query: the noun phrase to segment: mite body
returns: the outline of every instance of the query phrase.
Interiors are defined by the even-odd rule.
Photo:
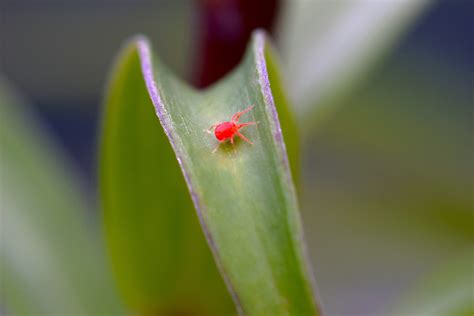
[[[242,111],[236,113],[232,116],[230,121],[226,122],[220,122],[213,125],[208,131],[210,134],[214,129],[214,134],[217,140],[221,143],[229,140],[231,144],[234,144],[234,137],[237,136],[250,144],[254,144],[240,132],[240,129],[246,126],[251,125],[257,124],[259,122],[253,122],[239,123],[240,116],[250,111],[254,107],[253,105]],[[213,152],[214,152],[218,149],[216,148]]]

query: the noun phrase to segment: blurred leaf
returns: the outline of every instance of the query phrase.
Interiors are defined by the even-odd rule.
[[[447,315],[452,316],[469,316],[474,314],[474,302],[473,265],[472,258],[474,249],[470,247],[467,252],[457,257],[449,258],[445,264],[439,267],[423,278],[416,287],[407,294],[405,299],[401,302],[399,307],[390,315],[395,315],[443,316]]]
[[[472,183],[473,179],[472,156],[472,89],[469,79],[472,73],[468,67],[455,67],[455,61],[439,56],[437,61],[430,57],[432,52],[412,52],[408,49],[401,54],[395,54],[372,74],[357,90],[344,99],[343,106],[328,120],[317,126],[319,132],[306,142],[306,169],[304,173],[304,192],[301,202],[307,240],[315,263],[314,267],[326,313],[337,315],[379,315],[419,276],[474,242],[474,232],[472,228]]]
[[[101,181],[106,233],[117,277],[124,295],[135,309],[145,314],[179,311],[200,314],[229,313],[229,299],[192,210],[187,184],[206,238],[239,311],[251,315],[305,315],[318,313],[303,252],[301,230],[297,203],[269,80],[275,93],[278,109],[294,168],[298,168],[296,134],[282,93],[278,77],[267,77],[267,61],[271,75],[277,75],[277,69],[262,33],[256,33],[240,66],[221,82],[202,92],[195,91],[174,77],[151,53],[148,41],[141,37],[135,39],[124,50],[114,70],[108,92],[102,142]],[[229,120],[232,114],[251,105],[255,105],[254,109],[243,117],[241,121],[260,121],[257,126],[248,127],[244,133],[255,145],[236,140],[235,149],[229,144],[222,144],[216,154],[211,154],[217,143],[214,137],[202,131],[219,121]],[[149,93],[159,119],[155,118]]]
[[[426,7],[432,1],[428,0],[421,0],[367,1],[363,0],[347,1],[314,1],[296,0],[286,2],[286,7],[283,11],[279,32],[283,59],[286,67],[290,95],[295,102],[298,116],[304,122],[315,118],[316,109],[319,117],[322,110],[318,108],[329,99],[340,97],[350,86],[360,82],[362,76],[373,63],[394,44],[403,32]]]
[[[0,77],[0,173],[1,239],[0,258],[1,270],[0,277],[2,306],[10,315],[87,315],[122,314],[120,305],[104,263],[103,252],[96,228],[92,223],[92,218],[86,218],[87,212],[84,198],[79,189],[80,177],[76,174],[63,153],[24,104],[8,87],[4,79]]]

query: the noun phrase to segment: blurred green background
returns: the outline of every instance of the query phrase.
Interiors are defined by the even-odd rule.
[[[472,35],[474,10],[471,0],[425,2],[393,19],[394,28],[379,25],[385,5],[403,6],[403,0],[374,1],[314,1],[314,12],[306,9],[306,19],[288,2],[278,3],[273,24],[276,45],[282,54],[282,68],[301,128],[303,155],[301,206],[307,244],[324,309],[328,315],[379,315],[410,299],[414,290],[430,278],[430,274],[460,256],[471,263],[470,272],[464,279],[472,298],[473,192],[473,91],[474,56]],[[8,250],[23,236],[10,224],[17,223],[13,210],[24,199],[34,201],[25,204],[26,230],[34,230],[38,221],[52,226],[43,229],[51,235],[42,243],[51,249],[44,251],[33,244],[20,244],[27,250],[18,261],[40,262],[51,252],[55,252],[59,262],[71,264],[73,256],[92,246],[88,277],[99,294],[101,285],[114,292],[98,228],[100,220],[96,206],[96,159],[98,126],[103,87],[113,58],[126,38],[137,33],[148,35],[161,59],[183,78],[193,82],[206,24],[202,20],[209,1],[133,1],[99,2],[3,0],[0,4],[0,65],[4,76],[14,88],[2,88],[1,103],[29,104],[17,114],[2,110],[1,174],[1,293],[5,293],[12,279],[11,268],[23,262],[9,263]],[[53,210],[55,206],[40,208],[44,186],[57,189],[57,196],[67,188],[81,186],[82,197],[62,197],[87,201],[62,221]],[[12,164],[20,156],[38,163],[35,152],[22,153],[19,147],[24,139],[25,146],[43,151],[55,150],[55,155],[45,154],[41,172],[33,175],[26,173],[16,187],[14,167],[26,172],[21,164]],[[71,226],[79,231],[86,227],[92,231],[84,241],[80,231],[73,241],[62,239],[71,233],[57,227],[79,221],[77,213],[85,216],[84,223]],[[120,299],[111,294],[110,304],[102,307],[107,311],[122,310]],[[37,144],[37,124],[48,131],[45,143]],[[220,27],[233,27],[235,15],[223,15]],[[58,289],[53,280],[43,280],[45,291]],[[30,175],[38,183],[22,193]],[[34,268],[31,276],[24,276],[26,284],[34,284]],[[59,165],[67,165],[62,172],[49,172]],[[374,15],[357,14],[365,8],[372,10]],[[26,296],[25,287],[20,287],[18,297]],[[78,292],[86,296],[88,285]],[[371,16],[377,23],[367,26]],[[101,281],[93,275],[107,276]],[[340,58],[335,52],[346,52]],[[326,68],[335,59],[335,66]]]

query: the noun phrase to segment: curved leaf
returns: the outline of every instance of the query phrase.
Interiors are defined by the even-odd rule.
[[[106,237],[113,265],[122,294],[132,308],[146,315],[200,312],[200,314],[226,314],[233,309],[232,302],[214,265],[212,257],[193,211],[193,206],[174,154],[156,116],[144,82],[136,45],[143,39],[131,41],[124,49],[115,66],[109,86],[105,113],[102,139],[100,175]]]
[[[318,313],[305,256],[297,202],[276,105],[280,114],[293,168],[298,168],[296,134],[277,75],[277,68],[263,33],[257,31],[240,66],[227,77],[208,90],[196,91],[180,81],[152,55],[148,41],[142,37],[135,38],[124,51],[115,69],[109,88],[102,141],[101,182],[106,233],[117,277],[130,304],[143,313],[154,313],[186,306],[192,312],[228,310],[228,299],[192,211],[187,185],[208,244],[239,312],[250,315],[305,315]],[[214,137],[202,131],[219,121],[229,120],[233,113],[242,110],[252,104],[256,106],[241,121],[258,121],[259,125],[248,127],[242,132],[254,142],[253,146],[237,139],[234,149],[230,144],[221,144],[216,153],[212,153],[218,142]],[[159,120],[154,117],[147,90],[155,107]],[[267,64],[273,77],[268,78]]]

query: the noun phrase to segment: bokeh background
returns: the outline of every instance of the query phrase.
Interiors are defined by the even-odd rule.
[[[182,78],[199,87],[205,87],[226,74],[239,61],[253,27],[262,27],[271,32],[281,56],[283,73],[301,130],[303,161],[301,204],[307,244],[324,309],[328,315],[378,315],[407,300],[440,269],[457,259],[473,264],[473,93],[474,55],[472,31],[474,27],[474,5],[468,0],[413,1],[397,0],[371,1],[259,1],[257,5],[251,1],[68,1],[0,0],[0,61],[4,96],[0,100],[20,99],[28,105],[28,119],[48,130],[48,139],[68,168],[62,175],[81,191],[87,202],[78,212],[85,210],[91,238],[97,253],[105,258],[99,230],[100,214],[97,209],[96,157],[103,90],[114,57],[126,39],[138,32],[149,36],[156,52]],[[7,188],[11,173],[5,171],[1,174],[2,248],[12,247],[9,239],[25,236],[10,234],[6,203],[12,194],[24,195]],[[2,260],[2,293],[10,281],[6,256]],[[92,272],[106,279],[103,283],[112,284],[105,259],[102,267]],[[52,244],[58,243],[64,234],[50,225]],[[23,252],[24,260],[35,261],[45,253]],[[0,153],[9,149],[6,138],[2,138]],[[472,267],[468,287],[472,297]],[[80,250],[76,249],[64,256],[75,256]],[[10,119],[2,111],[4,125]],[[47,174],[42,185],[48,186]],[[28,250],[36,247],[22,244]]]

